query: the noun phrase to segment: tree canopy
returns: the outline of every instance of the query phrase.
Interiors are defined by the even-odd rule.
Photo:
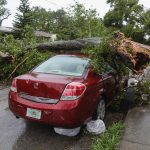
[[[62,39],[65,40],[79,38],[95,36],[101,36],[105,30],[105,28],[102,21],[99,17],[96,10],[94,9],[86,9],[83,5],[76,2],[74,5],[70,6],[67,10],[61,9],[54,11],[48,10],[47,12],[44,8],[36,7],[32,8],[32,14],[34,19],[33,22],[33,27],[37,30],[44,30],[42,31],[57,33],[58,37],[58,39]]]
[[[83,6],[85,5],[76,2],[74,6],[73,4],[68,10],[69,15],[71,19],[71,21],[70,28],[71,26],[70,32],[72,32],[72,36],[74,31],[74,37],[76,38],[91,37],[102,36],[103,32],[104,34],[105,28],[101,18],[99,16],[96,10],[97,9],[91,9],[93,8],[87,9]]]
[[[142,22],[144,25],[143,29],[146,37],[146,42],[145,43],[149,45],[150,45],[150,9],[146,10],[142,15],[142,19],[143,17]]]
[[[6,3],[7,5],[7,1],[5,0],[0,0],[0,26],[1,26],[3,21],[6,19],[11,15],[10,12],[7,8],[5,8]]]
[[[30,7],[29,0],[20,0],[21,2],[17,10],[18,10],[18,11],[15,16],[14,25],[14,27],[21,29],[24,29],[26,25],[32,26],[33,21],[33,17],[32,16]]]
[[[107,12],[104,18],[104,22],[107,27],[112,26],[120,28],[124,26],[127,22],[127,24],[131,24],[135,25],[138,22],[140,22],[141,14],[143,10],[143,6],[138,4],[139,0],[107,0],[107,3],[110,4],[111,9]]]
[[[92,8],[88,9],[82,4],[76,2],[72,5],[71,5],[66,9],[59,9],[55,11],[45,9],[40,7],[36,7],[30,8],[29,0],[20,0],[21,2],[15,17],[14,23],[14,27],[24,29],[26,25],[33,27],[35,30],[48,32],[49,33],[56,33],[58,40],[70,40],[78,38],[93,37],[97,37],[95,36],[101,37],[110,33],[114,31],[118,30],[124,33],[126,37],[130,37],[134,40],[138,42],[150,45],[150,10],[145,10],[143,5],[139,4],[139,0],[107,0],[107,3],[110,4],[110,10],[106,14],[103,19],[100,18],[96,10]]]
[[[127,37],[129,37],[133,38],[133,40],[143,43],[148,43],[146,36],[147,35],[149,35],[150,34],[146,31],[150,16],[150,13],[149,15],[148,11],[145,11],[143,5],[139,4],[139,0],[107,0],[107,3],[110,4],[111,9],[107,12],[104,18],[104,23],[106,27],[110,28],[110,27],[115,29],[115,30],[119,29],[120,31],[124,32]]]

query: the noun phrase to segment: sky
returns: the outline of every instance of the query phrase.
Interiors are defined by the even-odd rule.
[[[74,0],[29,0],[31,8],[33,6],[39,6],[44,8],[48,10],[48,9],[55,10],[62,8],[65,8],[72,4],[74,4]],[[107,3],[106,5],[106,0],[75,0],[78,2],[84,4],[85,7],[88,8],[95,8],[102,18],[109,9],[109,5]],[[8,19],[3,22],[2,26],[10,27],[14,26],[12,25],[14,18],[15,14],[17,11],[17,7],[19,6],[20,2],[20,0],[7,0],[7,4],[8,3],[6,7],[7,8],[10,10],[11,14]],[[150,0],[140,0],[140,4],[143,4],[146,9],[150,9]]]

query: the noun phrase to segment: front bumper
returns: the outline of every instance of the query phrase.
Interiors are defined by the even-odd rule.
[[[39,122],[51,125],[52,126],[59,127],[63,127],[70,128],[79,126],[87,122],[90,118],[89,119],[87,115],[82,115],[83,105],[80,105],[81,100],[82,98],[72,101],[60,101],[56,104],[52,104],[38,103],[27,100],[18,96],[18,94],[10,91],[9,96],[9,107],[12,112],[17,116],[23,118],[36,122]],[[41,110],[42,114],[40,119],[36,119],[32,118],[26,116],[27,108]]]

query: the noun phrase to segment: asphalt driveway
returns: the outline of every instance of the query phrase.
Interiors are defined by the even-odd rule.
[[[61,136],[55,133],[52,127],[35,123],[28,122],[22,119],[16,119],[15,117],[10,111],[8,107],[8,93],[9,89],[8,88],[0,90],[0,150],[87,150],[91,144],[91,136],[88,135],[90,134],[81,134],[80,136],[71,138],[69,137]]]

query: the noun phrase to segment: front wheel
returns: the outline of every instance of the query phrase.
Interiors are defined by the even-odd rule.
[[[93,117],[94,121],[95,119],[99,119],[104,120],[106,113],[106,109],[105,100],[102,98],[101,98],[96,110],[94,113]]]

